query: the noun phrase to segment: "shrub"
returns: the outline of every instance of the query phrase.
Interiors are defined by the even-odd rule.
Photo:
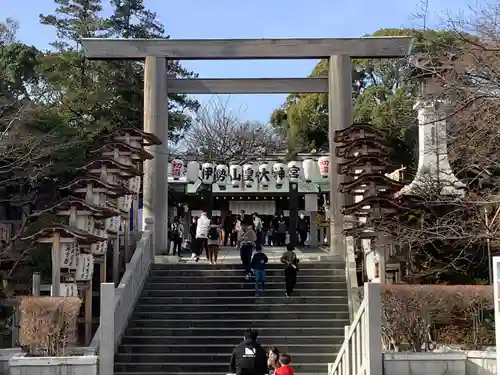
[[[77,320],[81,304],[81,299],[74,297],[27,297],[22,300],[20,307],[21,314],[20,331],[20,337],[21,345],[28,347],[31,355],[42,356],[64,356],[69,354],[69,349],[75,345],[77,336],[76,332],[77,326]]]
[[[465,286],[461,285],[384,285],[381,292],[382,314],[382,335],[383,345],[386,350],[400,351],[404,345],[413,351],[432,350],[437,344],[463,347],[469,349],[475,349],[494,344],[493,291],[492,286],[482,285]],[[359,293],[361,299],[362,288]]]

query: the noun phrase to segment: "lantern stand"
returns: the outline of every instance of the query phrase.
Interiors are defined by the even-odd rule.
[[[289,180],[289,232],[290,236],[289,237],[289,241],[290,245],[297,246],[297,235],[298,209],[299,198],[298,195],[298,182],[293,182]]]
[[[301,163],[294,161],[290,161],[287,166],[288,172],[289,200],[289,243],[294,246],[298,245],[297,244],[297,236],[298,210],[299,201],[298,192],[298,183],[300,176],[301,167]]]
[[[338,145],[335,150],[335,156],[346,161],[338,164],[338,174],[349,176],[351,181],[340,183],[337,188],[339,192],[350,197],[354,197],[354,203],[341,206],[341,212],[346,218],[343,233],[347,238],[347,242],[355,243],[354,239],[359,241],[358,249],[351,249],[358,257],[358,263],[363,265],[364,271],[362,276],[373,282],[385,283],[385,266],[388,253],[387,248],[386,234],[376,230],[380,222],[385,216],[395,214],[400,207],[394,197],[396,192],[400,190],[404,184],[386,177],[385,173],[391,165],[387,160],[389,153],[387,147],[384,143],[385,135],[370,124],[354,124],[349,127],[334,133],[335,141]]]
[[[53,207],[38,212],[38,216],[48,213],[53,213],[62,218],[48,224],[37,232],[21,238],[21,240],[50,244],[52,249],[52,272],[51,295],[60,297],[69,296],[82,296],[84,301],[85,346],[90,342],[92,331],[92,301],[93,297],[92,284],[95,263],[100,264],[100,282],[107,282],[106,259],[109,239],[114,244],[113,264],[113,280],[118,281],[120,277],[118,263],[121,257],[125,262],[129,261],[120,248],[120,240],[124,234],[120,229],[123,219],[129,220],[129,216],[133,194],[138,194],[141,186],[141,172],[133,163],[138,164],[153,157],[142,149],[145,145],[162,143],[155,136],[132,129],[129,134],[141,133],[138,143],[132,144],[115,139],[117,135],[122,135],[124,128],[112,137],[102,134],[98,144],[100,148],[89,153],[95,157],[83,166],[77,169],[79,176],[60,190],[67,191],[69,196],[57,202]],[[146,138],[151,139],[149,143],[145,142]]]

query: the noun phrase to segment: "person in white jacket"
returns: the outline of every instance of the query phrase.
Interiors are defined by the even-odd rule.
[[[200,216],[197,221],[196,230],[195,246],[193,248],[194,252],[192,254],[192,259],[196,259],[196,262],[198,262],[201,253],[204,248],[208,255],[208,235],[210,224],[210,220],[205,212],[202,212]]]

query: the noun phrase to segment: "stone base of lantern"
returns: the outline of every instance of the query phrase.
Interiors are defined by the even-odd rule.
[[[434,192],[436,194],[446,196],[463,197],[465,194],[465,184],[460,181],[452,174],[448,174],[442,173],[440,177],[436,177],[436,185],[439,190]],[[418,174],[410,184],[405,186],[402,190],[397,193],[398,196],[405,195],[424,196],[427,192],[432,191],[432,182],[430,182],[428,178],[422,177]]]

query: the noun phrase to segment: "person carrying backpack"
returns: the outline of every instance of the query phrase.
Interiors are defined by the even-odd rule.
[[[196,227],[196,245],[192,247],[194,251],[192,257],[197,263],[202,252],[205,248],[207,255],[208,259],[208,232],[210,225],[210,220],[205,212],[202,212],[197,220]]]
[[[173,250],[172,254],[176,256],[176,251],[177,249],[177,254],[180,258],[181,254],[181,248],[184,235],[184,227],[179,216],[177,216],[174,220],[171,231],[171,239],[173,243]]]
[[[284,270],[285,278],[286,292],[286,296],[289,297],[292,295],[294,289],[297,282],[297,278],[298,266],[299,260],[295,252],[295,248],[292,244],[288,244],[287,249],[282,256],[280,260],[285,266]]]
[[[256,248],[256,250],[262,249],[263,239],[263,223],[261,219],[256,212],[253,215],[253,225],[257,238],[257,240],[255,244]]]
[[[242,234],[240,237],[239,241],[240,257],[245,270],[245,279],[249,280],[252,276],[251,267],[251,262],[253,250],[257,237],[255,232],[252,228],[252,224],[245,222],[242,228]]]
[[[231,356],[229,369],[232,374],[241,375],[263,375],[267,373],[267,354],[260,344],[257,343],[258,331],[251,329],[247,329],[244,334],[244,341],[235,347]]]
[[[298,229],[300,244],[301,247],[305,247],[305,243],[306,243],[309,230],[309,224],[303,213],[300,213],[300,214],[297,225]]]
[[[216,264],[219,250],[219,246],[221,231],[217,223],[216,218],[212,218],[210,224],[207,241],[208,249],[208,257],[209,261],[212,265]]]
[[[259,296],[259,290],[264,291],[266,275],[265,271],[267,263],[268,263],[268,259],[267,255],[262,252],[262,247],[256,248],[256,252],[253,256],[251,262],[251,266],[254,271],[255,277],[255,297]]]
[[[286,240],[287,225],[282,215],[278,220],[277,233],[277,245],[280,246],[285,246]]]

